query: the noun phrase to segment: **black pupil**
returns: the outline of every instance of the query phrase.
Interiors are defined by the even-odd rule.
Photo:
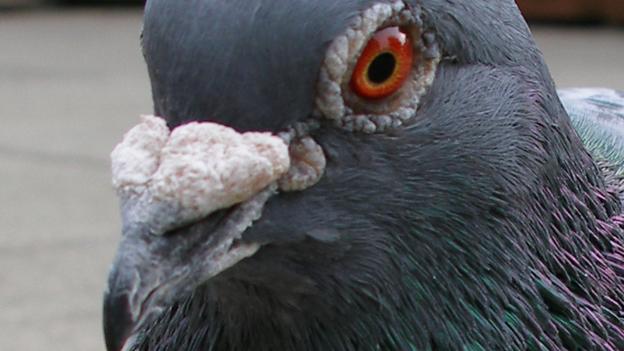
[[[389,79],[394,71],[396,64],[396,60],[393,54],[387,53],[383,53],[375,58],[370,65],[367,74],[370,81],[376,84],[380,84],[384,82]]]

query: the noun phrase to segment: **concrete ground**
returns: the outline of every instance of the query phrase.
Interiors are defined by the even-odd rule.
[[[109,263],[112,259],[120,227],[116,200],[110,185],[108,154],[127,129],[137,122],[138,115],[151,111],[149,87],[138,43],[141,17],[139,9],[121,10],[100,9],[38,12],[0,12],[0,228],[4,229],[0,236],[0,350],[42,350],[86,351],[103,349],[100,303]],[[539,27],[534,30],[556,80],[562,86],[607,86],[624,89],[624,31],[612,29],[584,29]]]

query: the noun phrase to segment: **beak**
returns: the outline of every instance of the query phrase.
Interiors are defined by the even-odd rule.
[[[269,187],[245,202],[229,209],[216,212],[195,224],[169,232],[164,235],[153,235],[147,225],[134,224],[123,229],[122,239],[109,276],[108,285],[104,298],[104,333],[108,351],[119,351],[129,349],[132,339],[141,328],[152,322],[169,306],[177,300],[192,293],[195,288],[243,259],[252,255],[260,248],[260,244],[243,242],[241,238],[242,233],[258,219],[266,202],[275,192],[275,187]]]
[[[130,350],[139,331],[151,323],[166,309],[179,299],[191,294],[195,288],[258,251],[261,244],[253,239],[242,240],[242,234],[261,216],[267,200],[280,189],[288,191],[301,190],[316,184],[326,164],[322,149],[309,138],[293,141],[291,136],[275,136],[268,133],[238,133],[230,128],[212,123],[190,123],[170,131],[163,119],[152,116],[144,116],[141,123],[128,132],[112,154],[113,183],[120,197],[122,213],[122,238],[111,269],[104,298],[104,332],[108,351]],[[295,164],[291,168],[291,154]]]
[[[289,170],[290,160],[287,145],[282,138],[266,133],[239,133],[228,127],[212,123],[189,123],[170,131],[164,119],[153,116],[143,116],[140,123],[129,131],[111,153],[114,186],[120,196],[123,228],[121,242],[110,273],[104,300],[104,332],[108,351],[126,350],[131,346],[129,341],[144,326],[152,321],[166,308],[179,298],[190,294],[194,288],[259,250],[260,244],[242,242],[241,235],[261,214],[265,203],[277,188],[277,180]]]
[[[107,291],[104,298],[104,332],[107,351],[118,351],[122,349],[126,341],[132,332],[134,324],[129,304],[129,296],[126,294],[119,294],[115,293],[111,294]],[[116,280],[111,273],[111,282]],[[111,289],[116,290],[114,286]]]

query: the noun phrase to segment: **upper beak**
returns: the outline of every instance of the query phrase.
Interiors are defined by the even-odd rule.
[[[130,345],[125,345],[141,328],[149,324],[169,306],[179,299],[189,295],[195,288],[243,259],[252,255],[260,248],[260,244],[241,241],[241,234],[260,217],[264,204],[275,191],[273,187],[269,187],[247,201],[229,209],[216,212],[195,224],[175,230],[164,235],[153,235],[147,227],[134,225],[124,229],[122,239],[109,276],[108,285],[104,298],[104,332],[108,351],[117,351],[124,350]]]
[[[121,351],[126,341],[131,334],[134,328],[134,322],[131,311],[129,294],[123,293],[118,293],[115,285],[117,278],[111,273],[109,288],[104,297],[104,305],[103,322],[106,347],[108,351]]]

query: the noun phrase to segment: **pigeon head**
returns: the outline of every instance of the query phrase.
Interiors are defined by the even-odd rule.
[[[142,45],[152,85],[155,115],[162,117],[163,140],[193,126],[216,124],[242,132],[264,132],[268,140],[281,139],[291,162],[245,196],[179,222],[173,213],[187,210],[184,206],[153,205],[158,196],[122,203],[124,224],[121,244],[110,275],[105,300],[104,325],[108,350],[374,350],[497,349],[532,350],[605,345],[617,350],[617,324],[601,305],[619,284],[595,247],[609,247],[609,236],[621,229],[609,219],[622,210],[615,192],[610,190],[576,135],[558,99],[549,73],[514,2],[429,0],[412,1],[150,0],[146,6]],[[175,157],[176,144],[163,141]],[[589,261],[605,263],[598,268]]]

